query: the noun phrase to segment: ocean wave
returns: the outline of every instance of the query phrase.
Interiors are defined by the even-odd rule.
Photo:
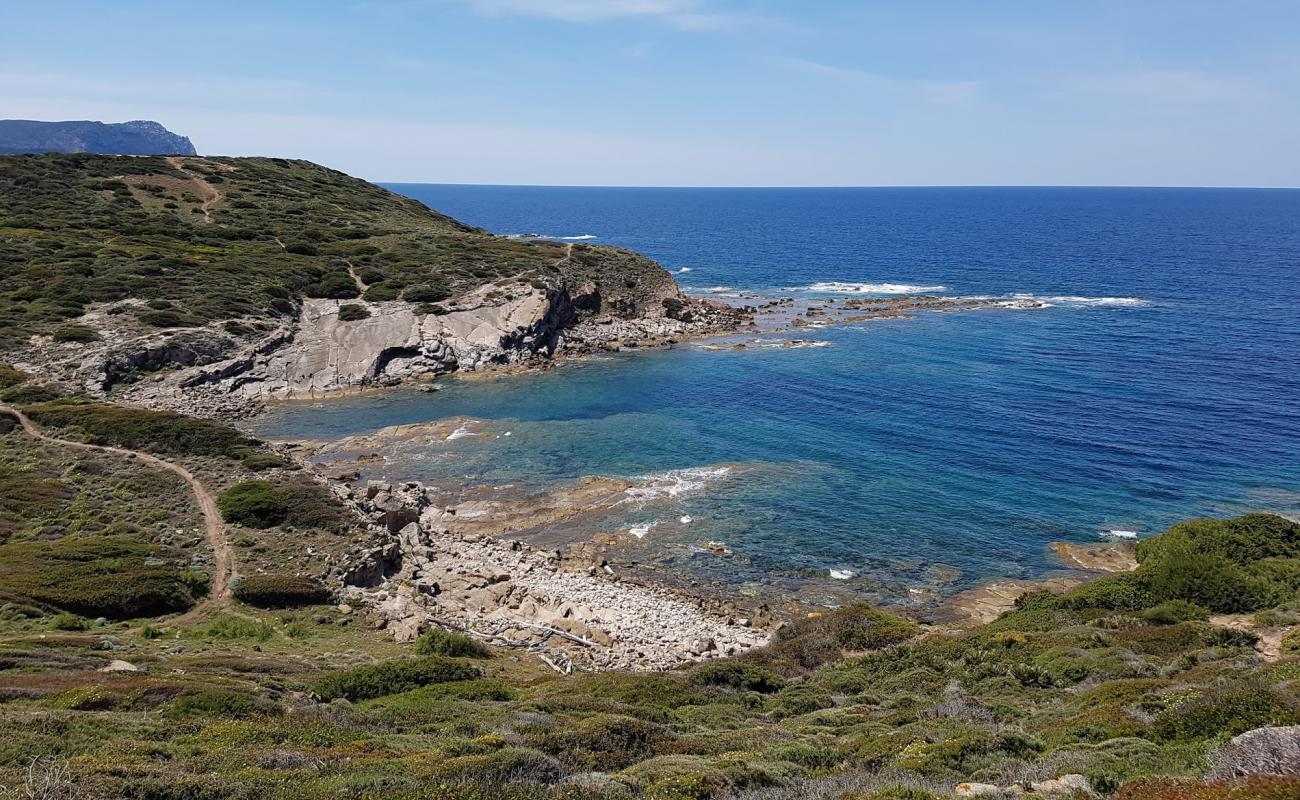
[[[642,476],[643,484],[629,488],[624,491],[625,497],[614,505],[630,502],[641,504],[663,498],[674,498],[683,494],[701,489],[707,485],[730,474],[732,467],[695,467],[652,475]]]
[[[462,438],[479,435],[463,427],[459,427],[446,437],[446,441],[453,441]]]
[[[829,575],[832,579],[841,580],[850,580],[858,574],[853,570],[847,569],[829,569]]]
[[[1137,539],[1139,535],[1136,531],[1117,529],[1111,529],[1099,533],[1100,537],[1108,539],[1116,540],[1120,539],[1125,540]]]
[[[885,282],[879,283],[819,282],[803,287],[787,287],[782,291],[825,293],[847,293],[892,295],[947,291],[948,287],[940,285],[921,285]]]
[[[687,273],[693,271],[693,267],[685,266],[676,271],[679,274]]]
[[[561,236],[531,232],[507,234],[503,238],[515,240],[544,240],[567,241],[583,241],[597,239],[598,236],[591,234],[585,234],[573,236]]]
[[[750,339],[743,342],[727,344],[703,344],[697,345],[698,349],[712,352],[763,349],[794,349],[819,348],[831,346],[831,341],[811,339]],[[826,327],[822,323],[817,323],[805,327]]]
[[[1051,305],[1057,304],[1068,305],[1133,307],[1150,305],[1150,302],[1144,299],[1132,297],[1094,297],[1070,295],[1038,295],[1026,293],[1018,293],[1010,296],[1010,300],[1018,300],[1031,301]]]

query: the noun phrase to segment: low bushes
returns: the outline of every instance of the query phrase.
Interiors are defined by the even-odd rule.
[[[173,702],[171,712],[173,716],[186,717],[246,717],[261,708],[257,698],[245,693],[226,690],[213,690],[194,694],[182,695]]]
[[[1161,712],[1155,720],[1154,729],[1157,736],[1165,740],[1187,740],[1209,738],[1226,735],[1233,736],[1255,728],[1276,725],[1291,725],[1300,722],[1300,714],[1293,700],[1283,697],[1267,687],[1247,685],[1220,688],[1183,701]]]
[[[357,667],[328,674],[317,683],[316,692],[325,701],[342,698],[352,701],[366,700],[409,691],[428,685],[473,680],[482,677],[482,672],[478,667],[435,656],[391,661]]]
[[[416,652],[421,655],[438,655],[452,657],[487,658],[492,655],[486,646],[466,635],[439,628],[435,628],[422,635],[416,643]]]
[[[92,329],[85,326],[73,325],[56,329],[51,335],[53,341],[62,343],[69,342],[74,342],[78,343],[95,341],[99,338],[98,334]]]
[[[758,665],[742,661],[726,661],[708,664],[696,669],[691,676],[698,684],[722,686],[741,690],[754,691],[767,694],[780,691],[786,683],[781,677]]]
[[[0,363],[0,389],[6,389],[17,385],[25,381],[29,376],[25,373],[6,364]]]
[[[303,528],[315,528],[333,530],[344,530],[352,520],[324,489],[307,480],[279,485],[261,479],[236,484],[220,494],[217,503],[226,522],[261,529],[287,524]]]
[[[206,588],[206,576],[182,570],[158,559],[159,548],[125,537],[67,537],[56,541],[18,542],[0,545],[0,601],[30,603],[59,609],[92,618],[101,616],[116,619],[162,614],[187,609]]]
[[[234,588],[234,596],[241,601],[261,608],[287,608],[323,604],[329,602],[331,596],[327,588],[317,581],[309,578],[283,575],[255,575],[241,578]]]
[[[1155,600],[1182,600],[1198,604],[1218,613],[1260,610],[1294,596],[1300,586],[1300,524],[1273,515],[1258,513],[1225,520],[1199,519],[1175,525],[1162,535],[1140,543],[1136,552],[1140,565],[1138,577]]]
[[[342,304],[338,310],[338,319],[341,321],[356,321],[365,319],[371,316],[370,311],[364,306],[357,304]]]
[[[80,431],[87,442],[174,455],[215,456],[238,457],[256,442],[233,428],[218,423],[169,412],[136,409],[101,403],[56,401],[52,402],[39,401],[24,410],[34,421],[43,426]]]
[[[272,527],[285,521],[288,515],[288,507],[282,490],[267,481],[247,481],[235,485],[220,494],[217,500],[217,504],[226,522],[259,529]]]
[[[1172,624],[1189,619],[1204,618],[1205,612],[1228,613],[1265,609],[1300,593],[1300,524],[1270,514],[1250,514],[1232,519],[1221,520],[1201,519],[1175,525],[1163,534],[1138,544],[1139,567],[1135,572],[1101,579],[1059,595],[1042,592],[1028,594],[1017,601],[1016,621],[1049,614],[1043,621],[1053,625],[1061,622],[1048,612],[1081,612],[1093,610],[1145,612],[1142,616],[1157,624]]]
[[[533,736],[530,742],[536,748],[556,758],[567,767],[576,771],[602,770],[611,771],[622,769],[659,754],[676,736],[664,726],[629,717],[596,715],[566,729]]]
[[[815,613],[782,628],[767,647],[749,656],[774,668],[808,670],[840,659],[844,651],[873,650],[906,641],[919,633],[919,626],[908,620],[859,603],[822,613]]]

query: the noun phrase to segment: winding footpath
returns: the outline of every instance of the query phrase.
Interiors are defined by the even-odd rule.
[[[177,625],[192,622],[210,609],[228,609],[232,604],[232,588],[231,581],[234,569],[233,549],[225,534],[225,525],[213,495],[184,467],[144,452],[106,445],[99,445],[57,438],[43,433],[21,410],[0,404],[0,414],[7,414],[16,418],[26,433],[38,440],[57,445],[86,450],[94,450],[136,459],[147,465],[168,471],[182,478],[188,485],[204,518],[204,535],[213,552],[213,570],[208,594],[188,612],[174,620]]]
[[[213,224],[214,221],[210,213],[217,203],[224,199],[224,194],[201,176],[188,170],[180,157],[172,156],[164,159],[171,167],[185,175],[189,176],[201,199],[200,209],[207,224]]]

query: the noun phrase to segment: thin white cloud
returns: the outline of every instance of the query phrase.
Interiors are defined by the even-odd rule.
[[[782,58],[777,61],[787,67],[803,73],[818,75],[849,82],[878,92],[916,99],[942,105],[965,105],[979,100],[984,88],[983,82],[972,80],[939,80],[893,77],[854,68],[842,67],[800,58]]]
[[[1195,70],[1164,69],[1131,73],[1094,76],[1071,81],[1066,88],[1067,93],[1096,95],[1116,99],[1181,106],[1215,105],[1254,102],[1266,99],[1266,93],[1257,86],[1235,79],[1222,77]]]
[[[493,16],[524,16],[587,24],[626,19],[640,19],[657,20],[686,31],[726,30],[750,23],[755,19],[746,13],[718,10],[707,6],[700,0],[431,0],[436,4],[465,6],[481,14]]]

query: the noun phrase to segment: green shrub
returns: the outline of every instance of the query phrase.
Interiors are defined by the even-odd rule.
[[[243,466],[251,471],[258,472],[269,469],[282,468],[287,466],[287,462],[278,454],[255,451],[242,458],[241,462]]]
[[[622,716],[596,716],[582,721],[575,726],[531,737],[529,744],[555,757],[564,765],[572,770],[583,771],[596,769],[613,771],[625,768],[660,753],[675,737],[667,728],[647,721]]]
[[[919,627],[910,621],[875,609],[865,604],[857,603],[827,612],[813,614],[782,627],[768,646],[752,654],[752,658],[782,669],[811,669],[840,659],[844,651],[877,649],[905,641],[919,633]]]
[[[438,304],[422,303],[417,305],[413,312],[417,315],[426,315],[443,316],[451,313],[447,308]]]
[[[741,660],[730,660],[706,664],[694,670],[692,677],[697,684],[724,686],[736,689],[766,693],[779,692],[786,683],[781,677],[758,665]]]
[[[1203,621],[1209,618],[1209,610],[1201,606],[1182,600],[1170,600],[1159,605],[1145,610],[1139,615],[1146,621],[1159,625],[1171,625],[1187,621]]]
[[[158,558],[159,548],[128,537],[99,537],[69,536],[55,541],[11,542],[0,546],[0,601],[21,602],[59,609],[90,618],[103,617],[118,619],[157,615],[190,608],[196,595],[205,591],[205,576],[185,571]]]
[[[304,292],[308,297],[327,299],[354,299],[360,294],[355,282],[350,275],[343,271],[334,271],[326,274],[320,281],[305,288]]]
[[[275,634],[275,628],[265,621],[241,616],[221,615],[203,625],[186,629],[183,634],[189,638],[201,638],[233,641],[249,639],[261,642],[269,641]]]
[[[56,329],[51,335],[54,342],[90,342],[99,339],[97,332],[87,326],[74,325],[70,326],[66,326]]]
[[[368,286],[363,296],[364,299],[371,302],[376,302],[395,301],[400,297],[401,291],[400,287],[395,286],[385,283],[380,283]]]
[[[1219,688],[1176,704],[1159,714],[1154,722],[1154,731],[1159,738],[1166,740],[1187,740],[1236,735],[1260,727],[1279,725],[1293,725],[1300,721],[1294,701],[1280,696],[1268,686],[1237,685]]]
[[[1139,543],[1137,554],[1140,565],[1138,576],[1149,593],[1158,600],[1185,600],[1219,613],[1259,610],[1276,604],[1300,590],[1300,524],[1270,514],[1249,514],[1237,518],[1222,520],[1200,519],[1174,525],[1162,535]]]
[[[48,623],[50,628],[54,630],[67,631],[84,631],[89,627],[86,620],[78,616],[66,612],[62,612],[52,617]]]
[[[1273,557],[1300,558],[1300,524],[1275,515],[1260,513],[1253,513],[1230,519],[1196,519],[1175,525],[1159,536],[1139,542],[1137,546],[1137,558],[1140,564],[1149,565],[1172,554],[1190,551],[1220,556],[1235,564],[1242,565]]]
[[[416,642],[416,652],[421,655],[438,655],[452,657],[487,658],[492,655],[486,646],[466,635],[439,628],[434,628],[422,635]]]
[[[245,717],[260,709],[258,701],[254,696],[240,692],[225,690],[213,690],[194,694],[182,695],[173,702],[171,709],[173,716],[218,717]]]
[[[342,304],[338,310],[338,319],[341,321],[356,321],[366,319],[371,316],[370,311],[365,306],[357,304]]]
[[[316,580],[302,577],[282,575],[254,575],[240,578],[233,590],[234,596],[242,602],[264,608],[288,608],[323,604],[330,601],[331,596],[326,587]]]
[[[138,319],[144,324],[159,328],[183,328],[200,327],[205,323],[202,319],[173,310],[151,310],[137,314]]]
[[[402,294],[402,299],[407,302],[414,303],[437,303],[450,297],[450,291],[442,285],[426,285],[408,287]]]
[[[87,442],[165,454],[238,457],[256,442],[233,428],[219,423],[168,412],[137,409],[101,403],[41,402],[26,409],[26,413],[40,425],[81,432]]]
[[[26,385],[24,386],[16,386],[0,393],[0,401],[19,406],[43,403],[55,401],[63,397],[64,393],[59,387],[52,385]]]
[[[409,691],[428,685],[472,680],[482,677],[482,671],[477,667],[435,656],[384,662],[373,665],[366,665],[327,674],[316,684],[316,693],[326,701],[342,698],[352,701],[366,700]]]
[[[284,522],[288,516],[289,511],[283,490],[266,481],[247,481],[235,485],[220,494],[217,503],[225,520],[230,523],[242,525],[253,528],[269,528]]]
[[[25,373],[7,364],[0,363],[0,389],[6,389],[25,382],[29,376]]]
[[[1281,641],[1281,649],[1283,653],[1290,654],[1300,654],[1300,627],[1290,631],[1284,635]]]

